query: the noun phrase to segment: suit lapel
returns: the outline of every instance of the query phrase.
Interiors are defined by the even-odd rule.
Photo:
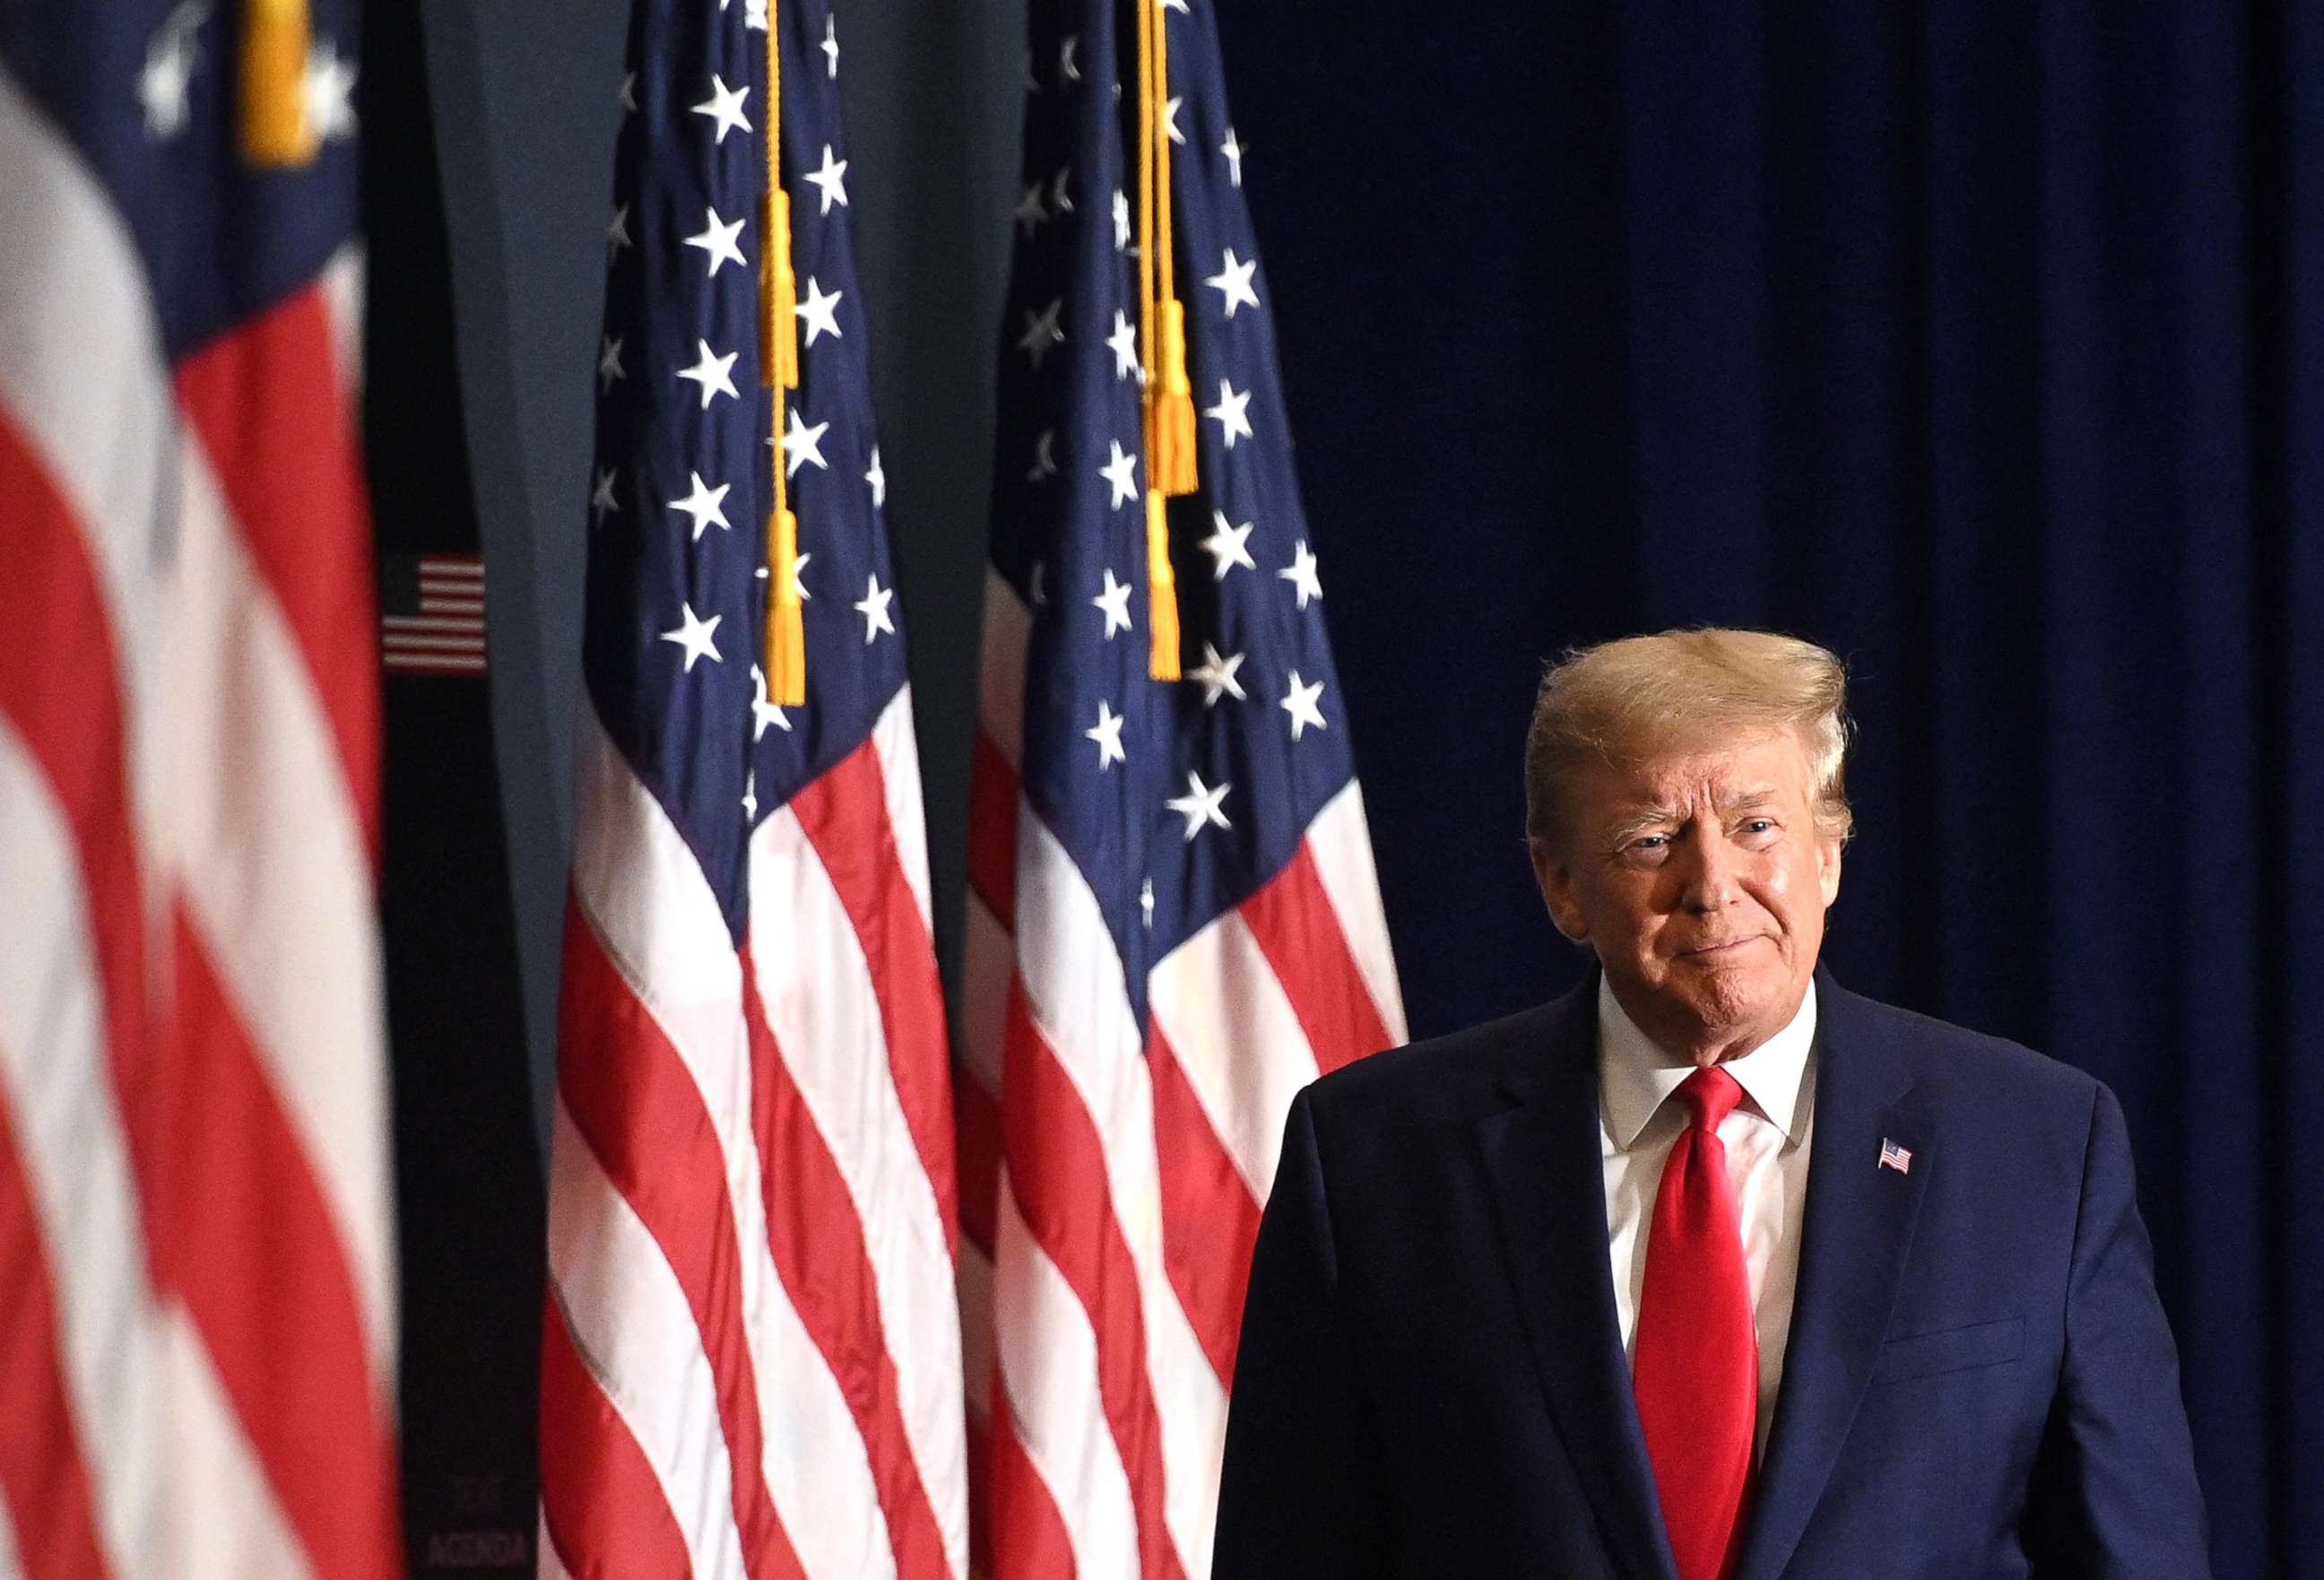
[[[1794,1312],[1775,1414],[1757,1487],[1738,1580],[1775,1580],[1788,1562],[1822,1492],[1877,1358],[1907,1260],[1917,1208],[1931,1167],[1941,1167],[1914,1123],[1909,1070],[1887,1041],[1868,1025],[1855,1001],[1820,970],[1815,1113]],[[1881,1166],[1881,1148],[1891,1140],[1912,1154],[1908,1171]]]
[[[1544,1045],[1524,1049],[1524,1070],[1507,1083],[1514,1105],[1479,1122],[1479,1136],[1503,1236],[1505,1256],[1536,1366],[1573,1465],[1592,1502],[1606,1545],[1633,1580],[1675,1580],[1674,1566],[1662,1529],[1614,1312],[1598,1114],[1593,980],[1556,1005]]]

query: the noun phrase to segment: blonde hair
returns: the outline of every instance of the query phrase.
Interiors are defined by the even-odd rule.
[[[1633,763],[1666,751],[1697,749],[1739,735],[1787,728],[1794,732],[1808,757],[1815,816],[1821,835],[1845,840],[1853,829],[1842,777],[1850,723],[1845,712],[1845,669],[1833,652],[1803,640],[1770,633],[1702,627],[1626,638],[1568,651],[1545,670],[1529,726],[1525,758],[1528,836],[1555,845],[1561,840],[1562,790],[1576,769],[1589,762]]]

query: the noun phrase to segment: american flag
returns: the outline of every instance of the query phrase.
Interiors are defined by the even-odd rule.
[[[0,1573],[28,1575],[383,1579],[400,1571],[395,1502],[396,1310],[376,920],[379,712],[370,540],[354,419],[359,346],[352,8],[152,0],[68,8],[14,0],[0,14],[0,580],[10,613],[0,683]],[[299,146],[245,143],[253,106]]]
[[[1139,309],[1133,245],[1137,44],[1114,0],[1035,0],[1016,252],[1003,336],[982,712],[975,754],[961,1105],[972,1454],[981,1474],[979,1555],[995,1576],[1207,1576],[1220,1455],[1248,1262],[1292,1095],[1322,1072],[1404,1039],[1400,1003],[1326,631],[1316,550],[1299,504],[1268,319],[1208,0],[1166,0],[1167,79],[1154,109],[1175,162],[1177,257],[1199,421],[1199,492],[1170,502],[1185,676],[1150,679]]]
[[[854,188],[840,124],[841,32],[824,0],[780,0],[779,77],[770,86],[763,6],[640,0],[632,12],[608,232],[576,798],[551,1168],[540,1429],[545,1575],[760,1580],[965,1575],[966,1487],[953,1252],[954,1141],[910,698],[882,516],[886,483],[872,424],[865,331],[847,220]],[[770,88],[777,89],[798,299],[775,328],[797,335],[798,388],[763,387],[759,311],[770,216],[765,174]],[[761,652],[770,578],[795,578],[804,630],[805,703],[788,707]],[[795,550],[768,563],[777,466],[798,519]]]
[[[437,676],[483,675],[486,668],[485,580],[483,559],[475,555],[389,556],[381,566],[381,649],[383,669],[390,673]]]

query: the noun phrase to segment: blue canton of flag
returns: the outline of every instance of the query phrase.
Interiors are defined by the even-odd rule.
[[[1240,191],[1241,150],[1228,119],[1213,18],[1165,5],[1172,47],[1165,127],[1176,152],[1180,293],[1185,302],[1200,439],[1199,492],[1169,504],[1185,635],[1185,682],[1167,688],[1147,680],[1148,602],[1135,241],[1136,180],[1122,153],[1127,94],[1113,93],[1114,16],[1105,5],[1036,5],[1032,60],[1045,90],[1030,98],[1001,383],[993,509],[992,563],[1033,611],[1024,728],[1028,796],[1093,878],[1135,993],[1144,968],[1254,891],[1289,860],[1311,820],[1355,776],[1323,617],[1319,560],[1301,507],[1258,252]]]
[[[782,8],[782,150],[791,211],[801,375],[777,439],[756,325],[764,217],[765,5],[737,0],[732,5],[651,4],[636,7],[623,79],[599,383],[584,670],[607,732],[678,824],[740,937],[743,912],[742,844],[757,820],[860,744],[905,681],[904,651],[882,520],[886,482],[874,431],[866,343],[848,225],[848,163],[840,130],[835,22],[818,0]],[[801,711],[769,703],[761,650],[767,576],[793,576],[802,592],[810,698]],[[800,532],[792,566],[765,565],[773,465],[783,466]]]

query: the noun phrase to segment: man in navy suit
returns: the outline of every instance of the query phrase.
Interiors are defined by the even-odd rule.
[[[1824,649],[1763,633],[1699,631],[1630,639],[1571,655],[1545,678],[1526,745],[1529,848],[1553,919],[1600,967],[1580,990],[1539,1010],[1357,1063],[1313,1085],[1295,1101],[1255,1256],[1231,1403],[1213,1572],[1217,1580],[1411,1576],[1624,1580],[2201,1580],[2209,1571],[2172,1341],[2156,1296],[2119,1106],[2098,1081],[2022,1048],[1856,997],[1816,965],[1848,832],[1842,669]]]

